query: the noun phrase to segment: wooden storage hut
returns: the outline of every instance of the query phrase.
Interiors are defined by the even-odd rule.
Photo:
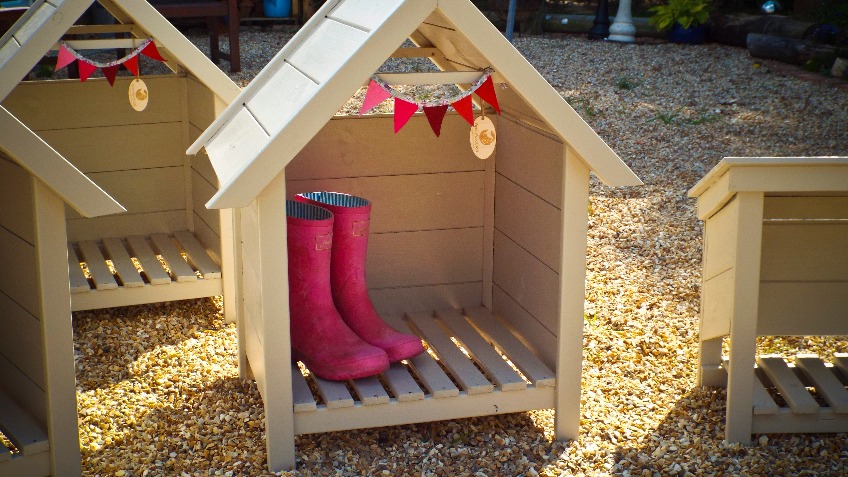
[[[210,211],[202,206],[217,190],[217,179],[209,163],[187,157],[183,151],[241,90],[148,3],[132,0],[104,0],[99,2],[119,20],[117,25],[74,25],[93,0],[43,0],[36,2],[0,40],[0,256],[4,265],[0,277],[0,431],[14,443],[19,453],[0,452],[0,475],[78,475],[80,471],[74,374],[71,311],[226,294],[234,283],[226,280],[230,211]],[[67,40],[74,50],[132,48],[151,37],[166,60],[171,73],[144,77],[151,94],[148,108],[139,113],[131,108],[126,94],[131,77],[117,76],[114,88],[103,78],[33,81],[21,81],[66,34],[79,36],[91,33],[119,33],[126,38]]]
[[[268,459],[272,471],[295,465],[294,436],[299,434],[457,418],[556,407],[556,437],[577,438],[580,418],[580,388],[589,172],[613,186],[639,185],[641,181],[468,0],[336,0],[328,1],[191,147],[188,153],[206,152],[222,185],[207,207],[236,210],[237,272],[243,287],[238,334],[244,374],[255,377],[265,406]],[[363,196],[373,202],[367,269],[370,295],[382,317],[423,337],[439,361],[427,354],[394,366],[382,377],[352,381],[353,394],[341,383],[322,381],[290,365],[285,198],[310,190],[333,190]],[[393,134],[392,116],[333,117],[338,110],[390,57],[428,57],[441,72],[380,75],[386,82],[399,84],[472,83],[484,68],[492,68],[502,115],[488,114],[497,126],[498,142],[494,156],[482,162],[470,150],[468,125],[457,113],[446,116],[440,138],[433,134],[424,115],[416,114],[399,133]],[[506,355],[522,374],[507,365],[501,355]],[[312,380],[318,396],[312,394],[306,380]],[[415,46],[401,47],[408,38]]]

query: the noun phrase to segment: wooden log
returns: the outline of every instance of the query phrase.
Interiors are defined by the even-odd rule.
[[[772,59],[787,63],[801,65],[805,64],[808,60],[835,55],[837,49],[833,46],[820,44],[806,40],[769,35],[750,33],[747,38],[747,48],[752,56],[761,58]]]
[[[812,23],[788,17],[772,15],[768,16],[744,15],[719,15],[714,18],[710,30],[710,39],[716,42],[734,46],[745,47],[748,34],[753,33],[778,36],[791,38],[802,39],[805,33]]]
[[[541,20],[541,24],[543,32],[564,33],[587,33],[592,27],[595,16],[586,14],[544,14]],[[636,29],[636,36],[645,37],[665,38],[665,32],[660,32],[656,30],[654,26],[649,23],[648,18],[642,17],[632,17],[633,24]],[[609,18],[611,22],[615,22],[615,16]]]

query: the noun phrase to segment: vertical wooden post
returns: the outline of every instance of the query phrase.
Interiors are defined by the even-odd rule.
[[[34,185],[35,237],[40,289],[40,299],[46,392],[47,398],[47,431],[50,444],[50,454],[51,466],[54,477],[81,475],[81,457],[79,443],[71,305],[68,271],[67,243],[64,202],[38,179],[33,179]]]
[[[269,468],[273,472],[293,469],[295,463],[293,402],[291,369],[290,326],[288,291],[287,235],[285,205],[285,173],[281,172],[263,191],[257,199],[260,252],[262,335],[264,356],[265,382],[266,442]]]
[[[583,336],[588,218],[589,170],[572,148],[567,146],[565,150],[562,185],[561,222],[560,305],[557,335],[556,398],[555,433],[558,440],[575,439],[579,436]]]
[[[756,346],[756,334],[759,294],[764,192],[741,192],[736,195],[736,207],[739,208],[735,249],[736,253],[734,266],[735,278],[733,293],[734,301],[730,323],[730,346],[729,357],[732,365],[728,373],[727,407],[725,440],[729,442],[750,443],[753,414],[753,393]]]
[[[721,364],[722,342],[722,337],[699,341],[699,352],[697,374],[697,382],[699,386],[704,386],[725,387],[727,382],[720,368]]]

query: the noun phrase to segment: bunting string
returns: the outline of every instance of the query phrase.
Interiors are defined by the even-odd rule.
[[[72,48],[64,41],[60,42],[60,46],[55,71],[65,67],[76,61],[78,62],[81,83],[85,81],[98,69],[102,70],[110,85],[114,85],[114,81],[118,70],[122,65],[135,76],[139,76],[138,58],[140,54],[161,62],[167,61],[159,53],[152,38],[148,38],[130,53],[122,58],[108,62],[101,62],[87,58]]]
[[[473,127],[474,121],[474,115],[471,95],[475,94],[488,103],[500,114],[500,109],[498,104],[493,82],[491,77],[493,70],[488,68],[483,71],[481,78],[472,84],[471,88],[452,97],[429,101],[417,101],[408,96],[401,94],[379,78],[376,74],[372,76],[359,114],[364,114],[389,98],[394,98],[394,132],[397,133],[405,125],[415,112],[422,108],[435,135],[439,137],[443,120],[449,106],[451,107]]]

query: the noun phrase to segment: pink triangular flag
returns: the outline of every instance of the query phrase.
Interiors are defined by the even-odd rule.
[[[471,125],[473,126],[474,122],[472,107],[472,100],[470,95],[469,95],[451,104],[456,111]]]
[[[113,86],[117,73],[119,69],[119,65],[114,65],[110,66],[101,68],[103,73],[107,79],[110,85]]]
[[[139,63],[138,56],[136,55],[129,58],[122,63],[124,67],[128,70],[135,76],[139,76]]]
[[[146,56],[155,60],[163,62],[166,61],[160,54],[158,50],[153,41],[150,41],[141,51],[140,53]]]
[[[448,109],[448,105],[441,105],[443,106],[424,107],[424,112],[433,131],[437,137],[440,136],[440,131],[443,119]]]
[[[394,132],[397,133],[408,121],[411,117],[418,109],[418,105],[415,103],[408,102],[398,98],[394,98]]]
[[[379,84],[372,80],[371,80],[368,87],[362,106],[359,112],[359,116],[369,111],[382,102],[391,96],[390,93],[386,92]]]
[[[490,75],[479,88],[475,90],[475,93],[482,99],[494,107],[498,114],[500,114],[500,110],[496,95],[493,81]]]
[[[60,47],[58,54],[57,62],[55,68],[55,72],[62,68],[70,64],[77,59],[73,54],[67,47],[66,45],[62,44]]]
[[[88,61],[79,60],[78,65],[80,77],[80,81],[83,82],[87,80],[98,68],[96,65],[86,62]]]

